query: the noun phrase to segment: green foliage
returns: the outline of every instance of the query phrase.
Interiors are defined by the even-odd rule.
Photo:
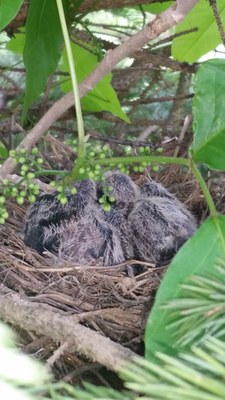
[[[188,34],[183,35],[173,40],[172,47],[172,56],[179,61],[194,62],[198,60],[202,56],[210,51],[215,49],[217,45],[221,43],[221,39],[212,10],[208,1],[203,0],[199,0],[195,6],[182,23],[177,26],[176,33],[181,33],[184,31],[196,28],[196,31]],[[218,6],[221,19],[223,26],[225,23],[225,5],[223,0],[217,0],[217,6]]]
[[[5,146],[0,141],[0,158],[5,159],[8,157],[8,152]]]
[[[129,122],[129,119],[123,111],[118,100],[116,93],[112,87],[110,83],[112,78],[112,74],[110,73],[101,80],[90,93],[89,93],[81,100],[81,104],[84,111],[100,111],[104,110],[109,111],[116,115],[120,118],[126,122]],[[97,56],[77,45],[73,44],[71,45],[73,54],[76,65],[76,69],[77,77],[79,83],[89,75],[97,66],[99,62]],[[61,67],[63,72],[69,72],[69,68],[67,56],[65,50],[63,53],[63,62]],[[71,82],[69,79],[66,83],[64,78],[60,78],[63,82],[60,87],[66,92],[72,90]]]
[[[14,18],[17,14],[23,2],[23,0],[9,0],[11,1],[0,0],[0,31],[2,31]]]
[[[24,49],[25,39],[25,34],[23,33],[17,33],[19,34],[15,34],[7,44],[6,47],[9,50],[18,54],[22,54]]]
[[[212,337],[208,337],[201,348],[193,346],[191,352],[187,353],[181,353],[178,357],[174,358],[161,353],[157,353],[157,358],[159,365],[141,358],[137,358],[120,370],[120,375],[124,382],[124,386],[129,390],[118,391],[105,387],[97,387],[91,384],[84,383],[83,388],[73,388],[69,385],[64,384],[52,385],[50,389],[54,390],[55,396],[49,396],[54,399],[98,400],[96,399],[113,400],[130,400],[134,399],[153,400],[176,400],[180,399],[189,400],[223,400],[225,397],[225,346],[224,342]],[[60,388],[64,392],[64,396],[58,397]]]
[[[10,329],[2,324],[0,324],[0,357],[1,361],[0,366],[0,391],[2,399],[10,399],[27,400],[31,399],[29,392],[30,387],[43,384],[48,378],[47,372],[44,367],[35,360],[23,354],[14,347],[14,337]]]
[[[43,91],[48,77],[55,71],[61,55],[63,41],[62,32],[55,0],[30,0],[29,9],[26,26],[26,37],[24,51],[24,62],[26,69],[26,90],[23,109],[23,116],[25,116],[27,111],[30,106],[38,97]],[[64,0],[64,4],[66,13],[68,8],[68,1]]]
[[[163,280],[157,292],[156,299],[148,320],[146,328],[145,342],[146,348],[146,358],[151,359],[156,351],[165,352],[169,354],[173,354],[183,349],[184,343],[177,343],[174,337],[174,331],[167,328],[171,323],[171,313],[163,307],[169,300],[180,298],[183,289],[181,285],[185,284],[194,273],[199,275],[211,272],[218,258],[225,260],[225,216],[220,215],[217,219],[210,218],[202,224],[196,233],[180,250],[173,260],[163,279]],[[175,325],[174,330],[177,329]]]
[[[225,159],[224,155],[225,141],[225,129],[224,106],[225,78],[225,60],[219,59],[210,60],[200,65],[195,77],[194,85],[195,95],[193,104],[194,124],[194,141],[192,147],[193,157],[196,162],[202,161],[212,168],[223,170],[225,169]]]
[[[218,265],[210,272],[201,276],[191,276],[188,283],[181,284],[181,295],[179,298],[170,300],[163,308],[166,309],[170,312],[171,316],[175,321],[168,326],[168,329],[172,331],[173,336],[177,343],[184,345],[190,345],[194,341],[198,343],[203,342],[206,335],[222,338],[224,341],[225,335],[225,320],[224,316],[225,308],[225,265],[223,261],[218,261]],[[215,271],[217,276],[215,278]]]
[[[147,12],[153,13],[154,14],[158,14],[165,10],[166,9],[174,3],[174,1],[167,1],[163,3],[156,3],[148,5],[143,5],[143,10]]]

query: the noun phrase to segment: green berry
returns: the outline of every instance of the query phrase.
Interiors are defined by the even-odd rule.
[[[15,156],[17,155],[15,150],[10,150],[9,155],[13,158],[17,157]]]
[[[25,197],[27,193],[27,191],[25,190],[21,190],[20,192],[20,196]]]
[[[65,205],[67,202],[68,201],[66,197],[62,197],[59,199],[62,205]]]
[[[39,148],[36,147],[32,148],[31,153],[32,154],[34,155],[38,154],[38,149]]]
[[[4,183],[2,184],[6,186],[9,185],[10,182],[9,179],[3,179],[2,183]]]
[[[111,210],[111,206],[108,204],[104,204],[102,207],[105,212],[109,212]]]
[[[5,223],[5,219],[2,217],[0,217],[0,224],[4,224]]]
[[[5,220],[9,218],[9,214],[8,214],[7,210],[4,210],[2,213],[1,217],[5,219]]]
[[[105,201],[104,197],[100,197],[102,198],[99,198],[99,203],[103,204]]]
[[[132,152],[132,147],[130,146],[125,146],[125,154],[130,155]]]
[[[88,174],[88,177],[91,179],[93,179],[95,175],[94,172],[90,171]]]
[[[37,160],[37,162],[39,165],[43,164],[44,161],[43,158],[39,157]]]
[[[58,186],[57,189],[58,192],[63,192],[64,191],[64,187],[62,186]]]
[[[11,194],[13,197],[17,196],[18,192],[17,188],[16,187],[12,187],[11,190]]]
[[[70,189],[70,193],[73,195],[75,195],[77,193],[77,189],[74,187]]]
[[[56,182],[54,180],[50,182],[50,186],[52,187],[56,187]]]
[[[18,161],[20,164],[24,164],[26,162],[26,158],[22,156],[20,156],[18,160]]]
[[[84,174],[85,172],[85,168],[83,167],[82,166],[79,170],[79,174]]]
[[[5,198],[4,196],[0,196],[0,205],[3,205],[4,204],[6,199]]]
[[[24,202],[24,198],[20,196],[19,195],[16,199],[17,203],[20,205],[22,205]]]
[[[34,203],[36,199],[36,197],[32,194],[28,196],[28,200],[32,203]]]
[[[34,195],[38,195],[40,191],[40,189],[38,186],[36,187],[32,190],[32,192]]]
[[[27,164],[23,164],[21,167],[21,171],[23,171],[27,172],[29,170],[29,166]]]
[[[30,171],[27,175],[27,179],[30,180],[34,179],[35,178],[35,174],[31,172]]]
[[[115,202],[115,198],[113,196],[109,196],[109,201],[111,202]]]
[[[20,149],[19,154],[22,155],[26,155],[27,154],[27,150],[23,148],[24,149]]]

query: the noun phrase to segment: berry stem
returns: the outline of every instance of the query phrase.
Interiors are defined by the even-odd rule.
[[[76,73],[73,55],[69,36],[66,21],[63,7],[62,0],[56,0],[61,26],[65,44],[68,60],[70,72],[73,91],[75,108],[76,116],[77,120],[78,136],[78,158],[74,167],[71,174],[73,179],[76,179],[77,172],[78,172],[80,167],[84,162],[86,153],[85,144],[85,137],[83,121],[81,106],[80,101],[79,91]]]

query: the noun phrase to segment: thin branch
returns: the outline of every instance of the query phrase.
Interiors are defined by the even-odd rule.
[[[79,86],[80,96],[81,97],[90,92],[105,75],[110,72],[117,63],[126,57],[131,55],[152,40],[159,36],[163,32],[181,22],[190,10],[194,7],[198,0],[177,0],[176,3],[161,13],[151,22],[146,25],[142,30],[107,54],[100,64],[92,72]],[[73,105],[73,93],[70,92],[55,103],[41,119],[25,138],[23,139],[18,148],[23,148],[30,149],[43,135],[58,118]],[[17,164],[15,162],[10,156],[2,166],[0,172],[0,177],[4,177],[12,172]]]
[[[111,370],[116,371],[125,363],[137,355],[130,350],[94,331],[86,327],[81,325],[74,320],[74,316],[56,312],[54,308],[46,305],[36,304],[27,297],[18,294],[5,287],[4,285],[0,285],[0,296],[1,300],[0,315],[1,319],[14,325],[20,326],[22,329],[34,331],[38,334],[50,337],[53,341],[62,343],[69,342],[71,352],[78,352],[94,362],[98,362]]]
[[[209,0],[210,4],[212,8],[213,12],[216,22],[218,28],[222,41],[222,42],[225,47],[225,32],[221,18],[218,7],[217,2],[216,0]]]

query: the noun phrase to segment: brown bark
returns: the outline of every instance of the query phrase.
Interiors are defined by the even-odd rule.
[[[13,292],[3,285],[0,285],[0,300],[1,304],[0,311],[0,317],[2,320],[18,326],[27,331],[34,331],[38,334],[47,336],[57,343],[69,343],[70,353],[77,352],[81,354],[94,362],[97,362],[114,371],[116,371],[124,364],[137,355],[132,351],[88,328],[77,323],[75,316],[59,313],[50,306],[33,302],[26,297]]]

